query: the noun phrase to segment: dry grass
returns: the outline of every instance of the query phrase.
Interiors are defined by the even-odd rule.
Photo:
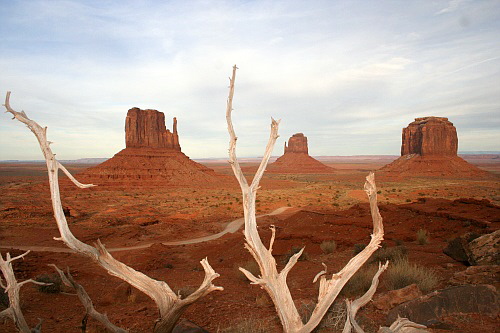
[[[433,290],[438,283],[438,278],[436,274],[433,270],[411,263],[406,259],[402,259],[391,263],[383,277],[384,282],[387,288],[391,290],[399,289],[415,283],[424,293]]]
[[[337,245],[335,241],[331,240],[332,241],[323,241],[320,245],[321,250],[326,254],[330,254],[334,252],[336,249]]]
[[[417,231],[416,238],[417,244],[422,245],[428,244],[429,242],[429,238],[428,231],[424,229],[420,229]]]
[[[217,333],[267,333],[275,331],[275,328],[270,324],[268,320],[263,320],[259,318],[248,318],[242,319],[236,321],[228,327],[222,329],[218,328]]]

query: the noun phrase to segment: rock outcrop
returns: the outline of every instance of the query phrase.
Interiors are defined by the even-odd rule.
[[[122,185],[149,186],[158,184],[175,186],[204,185],[216,184],[229,178],[216,174],[213,170],[193,161],[181,151],[177,129],[177,122],[175,117],[173,123],[173,131],[166,129],[164,113],[154,110],[142,110],[138,108],[133,108],[128,111],[125,123],[125,134],[126,148],[117,153],[110,159],[79,174],[80,180],[100,185]]]
[[[288,145],[288,147],[286,141],[285,143],[284,150],[284,154],[289,153],[299,153],[308,154],[308,148],[307,137],[305,137],[303,133],[296,133],[289,138]]]
[[[413,154],[417,154],[421,156],[457,156],[458,146],[458,139],[456,130],[453,124],[444,117],[424,117],[422,118],[417,118],[405,128],[403,129],[402,136],[401,156]]]
[[[488,285],[462,285],[436,291],[411,301],[402,304],[392,309],[388,314],[386,323],[389,324],[396,320],[398,316],[406,318],[416,323],[428,326],[440,321],[441,316],[457,313],[479,313],[493,316],[497,316],[499,312],[498,294],[495,287]]]
[[[331,168],[311,157],[308,153],[308,146],[307,137],[302,133],[296,133],[289,139],[288,144],[285,141],[284,154],[266,168],[266,172],[275,173],[314,173],[318,174],[335,172],[335,169]]]
[[[401,157],[380,169],[379,174],[383,176],[396,177],[417,177],[421,176],[428,177],[478,178],[489,178],[493,176],[489,173],[474,166],[457,156],[458,144],[458,138],[456,129],[453,124],[446,117],[424,117],[418,118],[403,129],[402,134]]]
[[[128,111],[125,124],[126,142],[126,148],[166,148],[181,151],[177,130],[177,121],[175,117],[173,119],[173,132],[170,132],[165,125],[165,117],[163,113],[156,110],[146,109],[148,110],[142,110],[138,108],[133,108]]]

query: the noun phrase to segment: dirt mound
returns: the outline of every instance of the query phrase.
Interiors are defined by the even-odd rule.
[[[170,149],[156,148],[126,148],[119,152],[112,158],[94,167],[90,168],[77,175],[82,182],[98,184],[142,184],[152,181],[170,185],[194,185],[211,184],[219,182],[231,181],[230,177],[219,175],[213,170],[191,160],[182,152]]]
[[[461,178],[473,178],[486,179],[494,177],[491,173],[480,169],[457,156],[422,156],[415,154],[403,156],[378,170],[377,173],[384,177],[394,177],[398,178],[415,177],[438,177]]]

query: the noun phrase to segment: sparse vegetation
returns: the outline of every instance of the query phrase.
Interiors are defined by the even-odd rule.
[[[416,237],[417,244],[422,245],[428,244],[429,242],[429,236],[427,230],[423,229],[419,229],[417,232]]]
[[[382,262],[383,263],[388,260],[392,262],[400,260],[407,258],[407,253],[408,251],[406,247],[402,246],[397,246],[393,247],[384,247],[380,248],[374,253],[370,259],[370,263]]]
[[[378,269],[374,265],[362,266],[345,285],[341,292],[341,294],[347,297],[352,297],[359,296],[365,293],[369,289],[372,282],[373,277]]]
[[[60,293],[62,289],[62,281],[58,273],[54,273],[52,274],[43,274],[35,278],[35,281],[39,282],[46,283],[46,285],[36,285],[37,289],[41,292],[46,293]]]
[[[267,333],[272,332],[276,329],[268,322],[270,321],[263,320],[259,318],[246,318],[244,319],[240,319],[235,321],[235,323],[230,326],[223,329],[218,329],[216,333]]]
[[[285,254],[282,260],[283,264],[286,264],[293,255],[299,252],[302,248],[303,247],[293,246],[290,250],[290,251]],[[307,252],[305,251],[303,251],[301,255],[298,259],[298,261],[305,261],[309,260],[309,256]]]
[[[391,290],[399,289],[415,283],[423,292],[428,292],[433,290],[438,283],[438,278],[436,274],[433,270],[411,263],[407,259],[397,260],[398,261],[391,262],[383,279],[387,288]]]
[[[361,252],[366,246],[366,244],[355,244],[354,246],[353,255],[355,255]]]
[[[334,252],[336,249],[337,245],[335,241],[333,240],[329,241],[323,241],[320,245],[321,250],[326,254],[330,254]]]
[[[236,265],[235,268],[238,272],[238,277],[245,281],[249,281],[248,280],[244,273],[239,270],[239,266],[245,269],[251,273],[255,276],[259,276],[260,274],[260,269],[258,265],[255,261],[256,260],[249,260],[247,261],[241,265]]]

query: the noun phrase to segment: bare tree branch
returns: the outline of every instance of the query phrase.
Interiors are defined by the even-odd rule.
[[[90,316],[100,322],[110,331],[114,333],[126,333],[129,332],[117,326],[110,322],[106,314],[102,314],[96,310],[90,297],[84,288],[74,280],[68,269],[66,274],[55,265],[51,263],[51,265],[57,272],[60,276],[63,283],[67,286],[72,288],[76,291],[79,298],[81,302],[85,308],[86,312],[85,316],[89,315]]]
[[[346,322],[344,326],[343,333],[351,333],[351,327],[355,329],[356,333],[364,333],[364,332],[355,319],[357,312],[360,308],[364,306],[371,300],[375,293],[378,286],[379,280],[379,276],[388,268],[388,261],[383,265],[379,264],[378,270],[372,279],[372,283],[369,289],[364,295],[352,302],[346,299],[347,313],[347,317]]]
[[[254,258],[259,266],[261,274],[259,278],[242,268],[239,269],[255,284],[259,284],[270,296],[274,304],[281,322],[285,333],[307,333],[312,331],[319,323],[346,283],[367,260],[378,247],[383,238],[383,230],[382,219],[378,211],[376,195],[376,190],[373,172],[368,177],[364,188],[369,198],[373,223],[373,232],[370,242],[366,248],[348,262],[346,266],[338,273],[332,275],[331,279],[327,279],[322,270],[314,279],[320,279],[318,301],[308,322],[304,325],[295,305],[286,282],[287,274],[293,267],[302,253],[303,249],[291,257],[281,272],[277,271],[276,262],[272,254],[272,247],[274,240],[273,234],[269,249],[264,246],[257,230],[255,207],[256,194],[258,186],[267,165],[277,138],[279,122],[272,119],[270,135],[263,158],[250,186],[248,185],[237,159],[236,152],[236,143],[237,139],[232,122],[231,115],[233,108],[233,101],[235,81],[237,68],[235,64],[231,77],[226,110],[226,119],[230,138],[229,149],[229,162],[242,190],[245,225],[244,233],[246,242],[245,246]]]
[[[58,177],[58,169],[63,170],[69,177],[69,173],[56,159],[46,135],[47,127],[43,128],[36,122],[28,118],[25,112],[18,112],[12,109],[9,102],[11,92],[7,92],[5,104],[7,111],[13,114],[14,118],[25,124],[33,132],[37,139],[46,161],[48,172],[51,196],[54,214],[61,237],[56,239],[61,240],[70,248],[91,258],[108,271],[108,273],[125,281],[146,294],[156,302],[160,315],[159,321],[155,327],[155,332],[170,332],[181,315],[188,306],[211,291],[224,289],[213,285],[212,281],[219,276],[211,267],[206,259],[202,259],[201,263],[205,271],[205,279],[196,292],[184,299],[174,293],[166,282],[153,279],[113,258],[111,254],[106,250],[103,244],[98,240],[95,247],[82,242],[75,237],[70,230],[64,214],[63,207],[61,202]],[[82,188],[95,186],[91,184],[85,185],[80,183],[70,176],[71,181]]]
[[[41,330],[41,321],[34,329],[30,329],[25,319],[20,306],[20,288],[27,283],[32,283],[40,285],[50,285],[50,283],[42,283],[31,279],[18,283],[15,277],[12,266],[12,262],[23,257],[31,251],[24,252],[24,254],[11,258],[10,253],[7,253],[5,260],[0,253],[0,269],[6,282],[4,286],[6,293],[8,293],[9,303],[9,307],[1,312],[0,313],[0,318],[5,317],[11,318],[19,331],[23,333],[32,333]]]

